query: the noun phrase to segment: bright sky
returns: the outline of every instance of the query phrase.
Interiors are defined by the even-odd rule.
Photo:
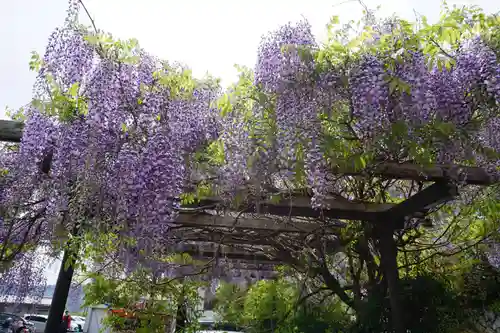
[[[237,78],[233,65],[238,64],[253,67],[260,36],[290,21],[295,21],[304,17],[309,20],[318,39],[324,39],[325,25],[332,15],[339,15],[341,20],[360,19],[361,7],[356,1],[344,2],[336,0],[202,0],[84,0],[98,27],[120,38],[137,38],[142,46],[151,53],[164,59],[180,61],[190,66],[198,77],[208,72],[222,79],[225,86]],[[0,39],[3,45],[0,57],[0,118],[4,117],[4,107],[18,108],[30,101],[34,74],[29,71],[28,63],[31,51],[43,52],[49,34],[64,21],[67,0],[26,0],[6,1],[0,3]],[[414,17],[413,9],[433,21],[439,16],[440,2],[435,0],[364,0],[369,9],[381,5],[380,14],[386,16],[394,13],[409,20]],[[474,4],[489,12],[500,11],[500,4],[495,0],[464,0],[447,2],[451,4]],[[50,265],[47,269],[49,283],[55,283],[58,265]]]

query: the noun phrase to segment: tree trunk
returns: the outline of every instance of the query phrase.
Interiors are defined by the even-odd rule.
[[[406,333],[402,304],[400,297],[399,275],[397,261],[397,247],[393,237],[393,229],[389,227],[378,229],[378,237],[380,241],[379,249],[381,253],[381,263],[387,282],[390,303],[392,323],[395,333]]]
[[[65,309],[74,272],[74,267],[75,261],[74,254],[79,252],[79,244],[72,244],[72,238],[67,243],[67,247],[64,252],[63,257],[58,275],[58,277],[54,291],[44,333],[56,333],[60,331],[62,319]],[[73,235],[78,235],[80,228],[79,224],[75,224],[71,233]]]
[[[70,258],[70,251],[66,250],[64,253],[54,292],[44,333],[56,333],[60,331],[61,323],[66,305],[69,292],[72,281],[74,270],[73,265],[70,264],[65,270],[66,264]]]
[[[187,316],[187,310],[184,292],[184,285],[182,288],[181,294],[179,298],[178,303],[176,317],[176,327],[175,332],[183,332],[186,328],[188,323]]]

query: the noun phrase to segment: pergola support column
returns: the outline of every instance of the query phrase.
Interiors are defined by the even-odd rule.
[[[176,317],[175,323],[176,323],[175,327],[175,332],[184,332],[188,325],[188,321],[186,301],[185,295],[184,284],[182,284],[181,288],[181,292],[178,298]]]
[[[392,324],[395,333],[406,333],[403,304],[401,297],[401,291],[399,277],[399,273],[397,261],[397,246],[393,236],[395,223],[385,223],[387,224],[379,223],[376,229],[376,235],[379,241],[380,260],[387,284],[390,304]]]

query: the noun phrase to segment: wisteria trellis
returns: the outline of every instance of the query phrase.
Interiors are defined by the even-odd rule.
[[[201,172],[195,155],[216,141],[224,157],[211,169],[210,188],[232,200],[243,188],[264,195],[274,179],[311,190],[313,207],[323,207],[325,197],[334,192],[341,192],[346,185],[331,171],[338,167],[338,155],[331,153],[328,143],[332,130],[348,131],[355,149],[368,152],[367,162],[377,160],[408,161],[421,156],[422,152],[401,152],[401,147],[412,141],[422,147],[430,162],[478,165],[499,174],[500,130],[500,65],[495,50],[478,35],[462,40],[460,48],[452,51],[453,62],[450,67],[429,66],[429,59],[418,44],[406,51],[394,62],[394,53],[375,48],[388,28],[373,26],[374,38],[367,42],[371,48],[363,49],[348,62],[335,63],[315,41],[308,23],[289,24],[264,37],[258,51],[257,64],[252,75],[252,96],[242,96],[228,91],[230,110],[222,116],[216,102],[222,95],[220,87],[208,81],[193,81],[181,66],[170,65],[150,55],[133,43],[123,43],[118,46],[101,35],[78,24],[79,1],[71,1],[65,24],[51,35],[35,84],[35,100],[24,112],[26,123],[19,151],[3,152],[0,161],[2,170],[0,204],[8,208],[3,219],[10,223],[15,217],[9,209],[21,203],[39,201],[35,207],[45,210],[36,235],[30,236],[33,241],[51,241],[60,227],[67,230],[84,219],[88,224],[106,231],[114,230],[137,241],[122,250],[127,264],[136,261],[141,250],[151,254],[170,245],[170,228],[176,219],[179,197],[191,186],[192,175]],[[39,165],[49,150],[53,156],[50,176],[40,172]],[[394,147],[389,145],[398,126],[403,124],[405,138]],[[405,83],[398,86],[392,84],[395,79]],[[3,226],[0,235],[4,238],[6,233]],[[440,135],[433,135],[440,128]]]

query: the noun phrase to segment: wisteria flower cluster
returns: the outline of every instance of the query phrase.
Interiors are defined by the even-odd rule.
[[[44,261],[38,252],[33,250],[20,253],[11,261],[11,267],[1,267],[0,276],[0,300],[6,302],[22,302],[26,296],[30,296],[35,302],[41,300],[45,291],[46,280],[44,274],[45,265]]]
[[[139,249],[144,250],[167,245],[170,224],[175,221],[179,196],[183,193],[190,171],[189,156],[206,142],[214,139],[217,134],[217,111],[211,103],[219,93],[215,85],[196,84],[185,69],[175,65],[168,65],[149,55],[137,46],[110,44],[102,34],[85,30],[78,23],[79,1],[71,1],[65,25],[57,29],[50,37],[35,86],[35,100],[24,112],[26,122],[19,150],[2,156],[2,169],[7,173],[2,179],[1,206],[11,208],[18,204],[37,200],[43,205],[43,213],[38,220],[43,231],[42,240],[48,241],[61,236],[60,230],[67,233],[86,226],[104,232],[118,231],[125,237],[133,236]],[[18,216],[14,212],[4,217],[5,225],[12,225]],[[41,170],[48,158],[51,170]]]
[[[263,38],[259,51],[255,74],[255,89],[267,96],[263,104],[260,100],[253,105],[251,121],[231,122],[233,128],[226,130],[222,139],[231,152],[226,164],[233,167],[227,177],[235,178],[235,169],[240,169],[239,180],[246,179],[249,167],[244,157],[253,151],[262,150],[263,172],[279,174],[281,178],[297,178],[297,164],[306,176],[305,186],[311,190],[313,206],[320,207],[324,204],[322,199],[341,185],[339,181],[333,181],[337,168],[356,154],[377,160],[391,160],[396,162],[417,161],[423,157],[427,163],[473,164],[484,167],[496,177],[500,175],[500,150],[498,130],[500,97],[498,93],[500,64],[495,52],[479,35],[459,42],[461,46],[445,54],[449,61],[436,60],[425,54],[421,44],[412,43],[417,33],[396,31],[400,25],[389,20],[381,26],[371,26],[372,37],[358,40],[358,53],[337,41],[333,52],[327,44],[324,49],[318,48],[307,23],[289,24]],[[255,123],[259,124],[264,118],[275,126],[262,135],[268,138],[265,145],[255,143],[259,141],[252,130]],[[336,154],[332,155],[330,149],[332,142],[327,141],[333,137]],[[241,110],[237,109],[225,119],[234,119]],[[351,151],[338,152],[342,146],[353,147]],[[239,141],[239,151],[234,143]],[[272,110],[263,114],[265,108]],[[268,99],[273,101],[271,108]]]

